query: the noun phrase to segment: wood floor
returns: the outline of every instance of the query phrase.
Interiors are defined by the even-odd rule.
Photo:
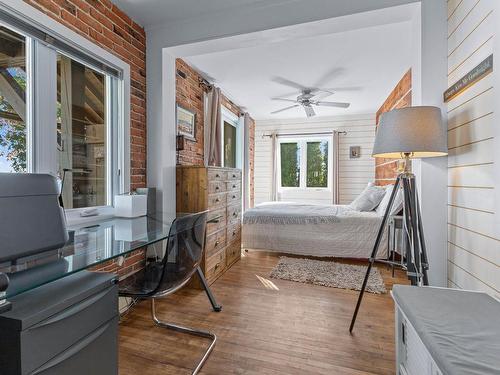
[[[158,303],[158,316],[166,321],[215,332],[218,337],[217,345],[200,373],[209,374],[394,374],[394,322],[393,303],[389,294],[380,295],[366,293],[353,335],[349,335],[348,328],[358,292],[272,279],[267,278],[278,259],[277,255],[249,252],[213,285],[213,291],[223,307],[223,311],[219,313],[212,312],[204,292],[186,288]],[[134,307],[122,321],[120,328],[120,375],[136,375],[189,374],[206,346],[207,340],[174,332],[154,326],[150,318],[148,302],[142,302]],[[393,280],[386,267],[380,267],[388,287],[395,283],[406,283],[405,275],[400,271]]]

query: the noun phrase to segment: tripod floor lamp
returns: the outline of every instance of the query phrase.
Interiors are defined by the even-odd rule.
[[[404,262],[408,277],[412,284],[417,286],[428,285],[427,271],[429,267],[424,237],[420,208],[414,174],[411,169],[411,159],[443,156],[447,155],[447,131],[441,119],[441,111],[438,107],[423,106],[398,109],[385,113],[381,117],[377,132],[372,156],[379,158],[387,158],[402,159],[402,167],[394,185],[388,206],[383,217],[369,261],[367,270],[352,318],[349,331],[352,332],[372,267],[377,258],[378,251],[392,207],[398,191],[402,188],[403,196],[403,246],[406,250]],[[393,263],[389,261],[381,261],[385,263]]]

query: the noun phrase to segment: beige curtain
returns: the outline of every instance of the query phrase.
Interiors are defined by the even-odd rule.
[[[271,201],[278,201],[278,147],[278,143],[276,131],[271,134],[272,146],[272,177],[271,181],[272,185],[271,192],[271,198],[270,196]]]
[[[332,168],[332,179],[333,177],[332,186],[333,197],[332,202],[334,204],[339,204],[340,200],[339,173],[339,157],[340,141],[339,132],[333,130],[332,137],[332,151],[333,155]]]
[[[206,104],[204,128],[205,137],[204,154],[204,160],[205,166],[221,166],[221,138],[222,134],[221,121],[221,92],[220,88],[216,88],[214,87],[207,96],[206,100]]]
[[[250,128],[251,120],[249,114],[245,112],[243,119],[243,136],[244,140],[243,153],[243,210],[246,211],[250,206],[250,132]]]

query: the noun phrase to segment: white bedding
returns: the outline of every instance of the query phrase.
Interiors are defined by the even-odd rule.
[[[256,249],[280,252],[292,254],[322,257],[369,258],[373,248],[382,218],[375,211],[367,212],[350,211],[349,206],[338,206],[319,206],[323,207],[331,207],[336,214],[338,220],[328,223],[280,224],[268,223],[264,224],[252,223],[245,223],[245,214],[243,218],[242,245],[243,249]],[[283,211],[289,210],[290,202],[276,202],[260,205],[250,210],[253,215],[263,209],[267,214],[270,209],[275,209],[277,217],[281,217]],[[382,239],[378,254],[379,258],[386,256],[387,248],[387,233]],[[303,205],[305,212],[311,213],[311,205]],[[296,209],[300,209],[300,205],[293,203]]]

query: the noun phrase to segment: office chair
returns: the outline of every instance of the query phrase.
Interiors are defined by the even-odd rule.
[[[156,316],[155,300],[173,293],[186,285],[197,270],[202,259],[207,217],[207,211],[180,217],[174,220],[171,227],[165,253],[162,259],[147,264],[145,268],[119,283],[119,296],[151,300],[151,310],[152,318],[157,326],[210,339],[211,342],[192,374],[197,374],[207,359],[216,344],[216,335],[212,333],[180,326],[162,321]]]

